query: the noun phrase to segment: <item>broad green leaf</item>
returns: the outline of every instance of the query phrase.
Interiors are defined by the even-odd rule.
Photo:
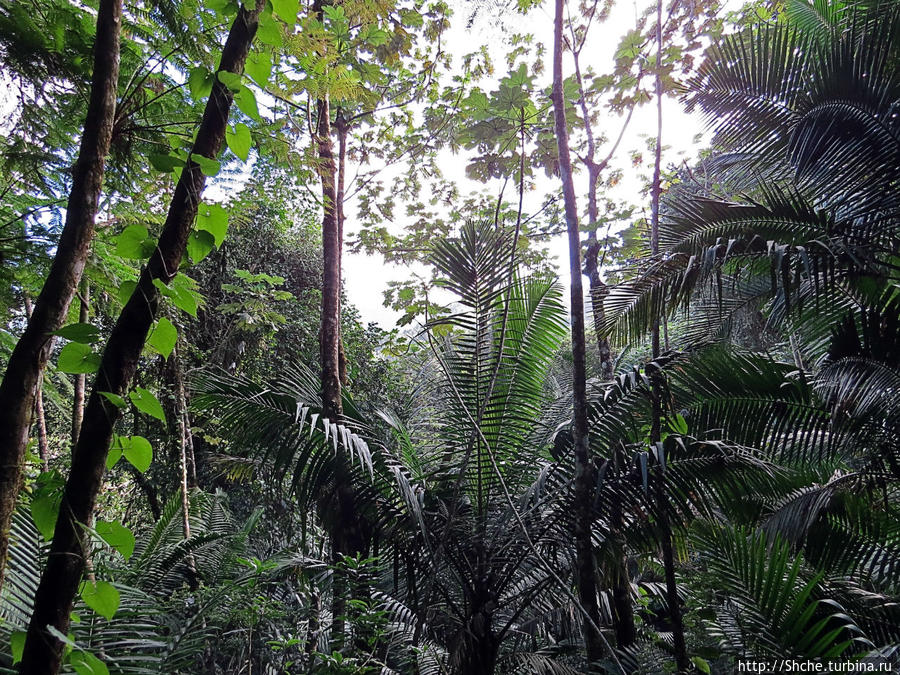
[[[142,473],[146,472],[152,463],[153,455],[152,447],[148,440],[140,436],[132,436],[130,437],[122,438],[122,452],[126,460]]]
[[[59,510],[62,494],[61,489],[43,491],[33,497],[30,508],[32,519],[35,525],[43,538],[48,542],[52,539]]]
[[[100,581],[93,583],[89,581],[83,583],[81,590],[81,597],[85,604],[92,609],[98,614],[110,620],[115,614],[119,606],[120,600],[120,595],[117,589],[110,582]]]
[[[271,13],[262,13],[260,17],[256,36],[259,42],[278,48],[283,47],[283,39],[281,26],[273,17]]]
[[[196,283],[184,274],[179,273],[168,286],[159,279],[154,279],[153,283],[160,293],[171,300],[175,306],[193,316],[196,317],[200,299],[203,298],[195,291]]]
[[[100,332],[98,328],[88,323],[75,323],[63,327],[53,334],[74,342],[85,344],[89,344],[97,341],[100,336]]]
[[[233,129],[230,128],[226,130],[226,141],[230,149],[241,159],[246,162],[249,156],[249,152],[252,142],[251,134],[249,129],[244,123],[237,123]]]
[[[124,305],[127,303],[137,286],[137,281],[127,280],[120,285],[117,295],[117,298],[120,304]]]
[[[227,18],[237,12],[238,6],[235,0],[205,0],[206,6],[218,14],[223,18]]]
[[[293,26],[296,20],[298,11],[298,0],[272,0],[273,9],[275,14],[290,26]]]
[[[255,96],[253,92],[248,87],[244,86],[234,95],[234,102],[242,112],[252,119],[257,121],[261,121]]]
[[[13,631],[10,637],[10,644],[12,659],[12,664],[14,665],[21,661],[23,655],[25,640],[27,633],[23,631]]]
[[[129,398],[138,410],[155,418],[164,423],[166,422],[164,411],[156,396],[147,389],[141,387],[137,387],[129,394]]]
[[[150,237],[148,229],[142,225],[132,224],[127,227],[116,237],[116,253],[122,257],[132,259],[143,259],[149,257],[155,248],[156,244],[155,240]]]
[[[212,177],[218,174],[221,168],[220,162],[214,159],[211,159],[201,155],[196,154],[192,154],[190,159],[199,166],[203,174],[209,177]]]
[[[106,466],[107,470],[111,470],[118,462],[121,459],[123,452],[119,437],[115,437],[106,459]]]
[[[135,545],[135,536],[129,529],[122,524],[116,521],[102,521],[97,521],[94,529],[103,540],[114,549],[123,555],[126,560],[130,558],[134,551]]]
[[[227,233],[228,223],[228,213],[226,209],[220,205],[204,203],[198,208],[197,229],[208,232],[213,236],[216,247],[221,246]]]
[[[159,153],[151,153],[148,158],[150,163],[153,168],[164,173],[171,173],[184,166],[184,160],[177,156],[171,154]]]
[[[699,670],[706,675],[710,675],[711,671],[710,664],[706,660],[701,657],[697,656],[692,656],[691,660],[698,670]]]
[[[172,352],[177,342],[178,333],[175,327],[167,317],[161,317],[147,339],[147,346],[157,353],[167,359]]]
[[[400,13],[401,21],[404,26],[417,28],[423,26],[423,18],[421,14],[414,10],[402,10]]]
[[[196,101],[207,97],[211,93],[213,82],[213,77],[211,72],[206,68],[202,66],[198,66],[190,70],[188,78],[188,84],[191,95]]]
[[[100,355],[93,352],[89,345],[76,342],[70,342],[65,345],[60,352],[58,359],[57,366],[61,372],[75,374],[85,374],[97,372],[101,360]]]
[[[101,660],[91,653],[83,650],[75,650],[70,653],[69,659],[69,663],[78,675],[109,675],[109,671],[106,665]]]
[[[271,74],[272,68],[272,54],[270,50],[260,52],[251,52],[248,56],[245,66],[245,71],[248,76],[261,87],[265,87]]]
[[[243,85],[241,83],[241,75],[225,70],[221,70],[217,72],[217,79],[230,90],[235,93],[239,91]]]
[[[190,234],[187,246],[187,252],[192,262],[196,264],[203,260],[215,247],[215,241],[213,236],[210,232],[204,231],[195,231]]]
[[[126,407],[127,403],[125,399],[122,397],[113,393],[100,391],[99,394],[108,400],[112,403],[117,407],[122,408]]]

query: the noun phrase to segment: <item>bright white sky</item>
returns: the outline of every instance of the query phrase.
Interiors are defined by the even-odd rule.
[[[465,25],[474,4],[456,0],[451,30],[445,42],[455,56],[474,51],[481,44],[489,44],[499,79],[504,74],[506,47],[503,43],[512,32],[534,34],[536,40],[548,45],[552,42],[553,4],[548,0],[525,16],[516,15],[511,9],[500,21],[482,11],[469,31]],[[386,329],[392,328],[399,315],[383,306],[383,293],[389,281],[409,278],[413,270],[403,266],[385,264],[381,257],[345,253],[345,279],[348,298],[360,311],[365,322],[374,321]],[[622,35],[635,26],[636,17],[655,0],[619,0],[607,21],[593,26],[583,55],[597,72],[608,72],[612,69],[613,56]],[[625,169],[625,177],[616,189],[615,196],[624,202],[639,204],[647,200],[641,196],[642,177],[639,169],[631,169],[629,150],[645,149],[645,137],[655,135],[656,125],[655,104],[636,110],[618,152],[619,161],[613,164]],[[684,113],[677,101],[665,100],[663,126],[664,164],[682,161],[682,157],[693,158],[700,148],[694,146],[694,137],[703,130],[700,120]],[[467,179],[464,174],[466,157],[448,154],[447,161],[441,164],[447,177],[456,180],[463,191],[468,187],[473,193],[484,189],[484,185]],[[563,273],[561,278],[568,286],[566,238],[561,237],[551,243],[549,247]],[[539,201],[540,196],[558,187],[550,182],[539,186],[533,198]],[[605,133],[610,136],[617,134],[623,120],[614,117]],[[576,188],[583,194],[586,189],[586,175],[576,175]],[[348,205],[347,230],[353,233],[353,205]],[[568,58],[564,63],[564,74],[568,76],[574,67]],[[548,79],[552,65],[549,53],[545,58]],[[541,181],[548,181],[543,172],[539,172]],[[489,186],[495,195],[499,186]]]

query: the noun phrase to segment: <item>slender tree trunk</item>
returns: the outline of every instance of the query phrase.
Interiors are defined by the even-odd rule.
[[[323,208],[322,232],[323,244],[323,272],[320,329],[320,356],[323,416],[337,423],[342,417],[341,387],[342,383],[341,368],[340,305],[341,281],[341,255],[342,251],[340,205],[338,198],[338,171],[331,132],[331,111],[328,97],[317,100],[317,116],[316,139],[318,154],[318,170],[322,188]],[[358,518],[353,492],[344,458],[339,455],[334,457],[334,494],[323,496],[321,508],[332,511],[330,519],[325,512],[322,520],[333,523],[330,528],[332,561],[337,565],[344,554],[352,555],[359,552],[359,543],[354,535]],[[332,576],[333,648],[340,649],[344,642],[347,583],[336,567]],[[322,0],[316,0],[312,11],[322,18]]]
[[[34,404],[35,408],[34,412],[38,429],[38,445],[39,455],[42,465],[42,471],[49,471],[49,446],[42,391],[43,387],[43,375],[38,382]],[[27,320],[31,318],[33,310],[32,302],[30,298],[26,293],[24,300]],[[52,348],[53,337],[50,340]]]
[[[562,183],[569,249],[571,284],[571,307],[573,366],[573,434],[575,458],[575,499],[577,512],[575,518],[576,571],[579,600],[590,620],[585,620],[583,625],[587,657],[592,665],[603,656],[602,638],[593,626],[599,626],[599,618],[594,555],[591,538],[592,513],[594,480],[588,438],[585,347],[584,305],[577,206],[573,180],[565,110],[562,69],[563,41],[562,37],[564,0],[555,0],[553,80],[552,97],[554,108],[554,119],[559,158],[559,171]]]
[[[336,127],[339,143],[337,170],[336,209],[339,242],[342,247],[344,223],[344,209],[347,151],[347,139],[349,128],[340,110],[336,120]],[[348,381],[346,357],[340,323],[340,292],[339,294],[338,329],[339,333],[338,340],[339,375],[341,384],[346,387]]]
[[[86,543],[81,523],[89,523],[104,474],[106,458],[120,410],[100,394],[105,391],[126,397],[148,332],[156,315],[160,296],[155,282],[170,283],[178,271],[207,178],[196,163],[190,161],[179,178],[157,247],[141,273],[137,287],[123,309],[111,333],[85,410],[82,431],[73,453],[72,466],[64,490],[48,561],[37,591],[20,670],[21,675],[54,675],[59,671],[63,644],[45,630],[49,624],[65,635],[68,631],[70,610],[84,569]],[[192,154],[215,159],[222,149],[233,94],[216,79],[192,149]],[[241,74],[257,27],[258,17],[264,6],[264,0],[258,0],[253,10],[239,9],[224,46],[219,69]]]
[[[35,413],[38,429],[38,448],[42,469],[45,472],[49,470],[49,445],[45,411],[43,402],[42,381],[38,385],[35,401]]]
[[[24,460],[35,400],[50,351],[50,334],[63,325],[86,262],[93,233],[107,155],[113,133],[119,65],[119,43],[122,7],[122,0],[101,0],[98,10],[91,92],[78,158],[73,168],[73,179],[66,209],[66,221],[58,242],[56,254],[27,326],[11,354],[0,388],[0,586],[6,565],[9,531],[12,515],[22,480]]]
[[[78,374],[76,376],[73,399],[73,406],[71,436],[71,447],[75,448],[81,428],[84,410],[84,405],[86,382],[86,374]],[[87,323],[89,318],[90,287],[86,280],[82,284],[79,312],[79,323]]]
[[[660,536],[666,586],[666,597],[670,614],[676,663],[679,673],[691,672],[691,662],[688,658],[682,617],[677,590],[672,530],[668,515],[668,501],[665,489],[665,475],[660,465],[656,485],[656,496]],[[657,130],[653,176],[651,188],[651,253],[656,257],[659,253],[659,223],[661,183],[662,126],[663,122],[661,69],[662,57],[662,0],[658,0],[656,29],[657,57],[655,80],[657,111]],[[662,389],[659,373],[653,375],[652,395],[651,443],[659,444],[661,437],[662,403]],[[658,317],[653,324],[651,332],[652,358],[657,359],[660,354],[660,323]]]

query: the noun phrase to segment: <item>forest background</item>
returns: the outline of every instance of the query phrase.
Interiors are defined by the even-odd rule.
[[[898,658],[900,302],[898,298],[900,134],[900,6],[885,0],[692,0],[497,4],[372,0],[100,0],[0,3],[4,130],[0,173],[0,668],[19,673],[730,672],[738,659],[795,658],[883,663]]]

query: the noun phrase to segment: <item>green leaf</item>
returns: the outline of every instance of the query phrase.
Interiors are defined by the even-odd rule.
[[[24,649],[25,640],[27,633],[24,631],[13,631],[10,637],[10,643],[12,659],[12,665],[14,665],[21,661]]]
[[[226,130],[226,141],[230,149],[241,159],[246,162],[249,156],[249,152],[252,142],[252,140],[249,128],[244,123],[237,123],[233,129],[230,128]]]
[[[196,101],[207,97],[211,93],[213,82],[213,77],[211,72],[206,68],[202,66],[197,66],[190,70],[188,78],[188,84],[191,95]]]
[[[100,581],[93,583],[89,581],[82,584],[81,597],[85,604],[92,609],[98,614],[110,620],[115,614],[119,606],[120,600],[120,595],[117,589],[110,582]]]
[[[222,18],[226,18],[236,13],[238,9],[237,3],[233,0],[206,0],[206,6],[221,16]]]
[[[157,353],[167,359],[176,345],[178,334],[177,330],[168,318],[161,317],[147,339],[147,346]]]
[[[101,360],[100,355],[93,352],[90,346],[77,342],[70,342],[65,345],[60,352],[58,359],[57,366],[61,372],[75,374],[85,374],[97,372]]]
[[[98,328],[88,323],[78,323],[65,326],[52,334],[74,342],[85,344],[89,344],[97,341],[100,336],[100,332]]]
[[[402,10],[400,13],[401,21],[404,26],[416,28],[423,26],[423,18],[421,14],[414,10]]]
[[[146,389],[141,387],[137,387],[129,394],[129,398],[138,410],[165,423],[166,419],[163,409],[157,398],[153,393]]]
[[[48,542],[52,539],[59,510],[62,494],[61,487],[51,488],[49,487],[40,491],[33,497],[30,508],[32,520],[44,539]]]
[[[100,391],[99,394],[108,400],[112,403],[117,407],[122,408],[126,407],[127,403],[125,399],[122,397],[113,393]]]
[[[269,50],[261,52],[251,52],[248,56],[245,66],[245,72],[261,87],[265,87],[271,74],[272,68],[272,54]]]
[[[234,101],[240,110],[249,117],[257,121],[262,121],[258,111],[257,101],[253,92],[248,87],[243,86],[240,91],[235,94]]]
[[[187,246],[187,252],[192,262],[196,264],[203,260],[215,247],[215,240],[212,234],[206,231],[195,231],[190,234]]]
[[[272,0],[273,9],[275,14],[290,26],[293,26],[296,20],[298,11],[298,0]]]
[[[196,154],[192,154],[190,159],[199,166],[203,174],[209,177],[212,177],[218,174],[221,168],[220,162],[214,159],[211,159],[201,155]]]
[[[171,173],[184,166],[184,160],[177,156],[171,154],[161,153],[151,153],[148,158],[152,167],[157,170],[164,173]]]
[[[69,663],[78,675],[109,675],[109,671],[106,665],[98,658],[89,652],[81,650],[74,650],[69,657]]]
[[[121,284],[117,293],[117,298],[120,304],[124,305],[127,303],[137,286],[137,281],[127,280]]]
[[[126,560],[130,558],[134,551],[135,545],[135,537],[131,530],[126,527],[122,524],[116,521],[102,521],[97,521],[94,529],[101,538],[111,547],[123,555]]]
[[[213,236],[216,247],[221,246],[227,233],[228,223],[228,213],[226,209],[220,205],[204,203],[198,208],[197,229],[209,233]]]
[[[115,460],[112,464],[114,465],[123,454],[126,460],[130,463],[142,473],[148,469],[152,462],[153,454],[152,447],[148,440],[141,436],[116,436],[108,458],[106,463],[109,465],[111,457],[115,454]]]
[[[107,470],[110,470],[117,464],[123,453],[122,447],[118,437],[114,437],[114,441],[107,456],[106,465]]]
[[[706,675],[710,675],[711,671],[710,664],[706,660],[698,656],[694,656],[690,659],[699,670]]]
[[[256,36],[259,42],[278,48],[283,46],[282,26],[276,21],[275,21],[270,13],[262,13],[260,17]]]
[[[171,300],[175,306],[196,318],[199,305],[199,300],[201,297],[194,289],[196,282],[185,275],[179,273],[168,286],[159,279],[154,279],[153,283],[160,293]]]
[[[235,93],[241,90],[242,84],[240,75],[226,70],[221,70],[217,72],[217,79],[230,90]]]
[[[145,259],[152,253],[156,246],[155,240],[150,237],[148,229],[142,225],[132,224],[125,228],[116,238],[116,253],[122,257],[132,259]]]

